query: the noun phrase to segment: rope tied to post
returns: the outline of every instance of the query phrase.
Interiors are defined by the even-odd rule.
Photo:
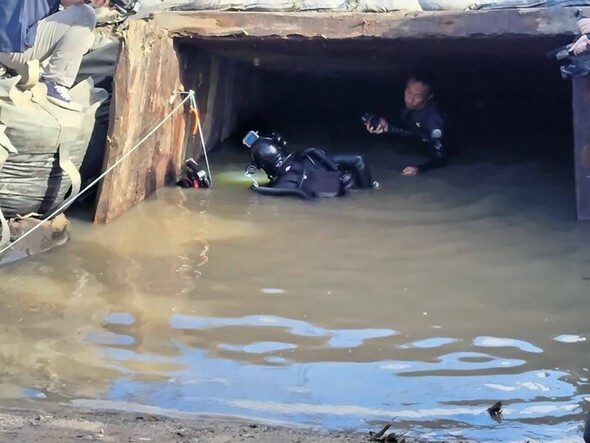
[[[12,242],[0,249],[0,256],[9,250],[22,240],[30,235],[46,223],[51,220],[72,204],[76,200],[97,184],[108,174],[118,166],[128,157],[134,152],[174,115],[178,110],[182,108],[187,101],[190,101],[192,110],[194,103],[194,109],[198,112],[196,107],[195,90],[189,90],[181,102],[171,111],[154,127],[126,153],[112,165],[75,195],[68,198],[57,208],[46,217],[39,223],[18,237]],[[201,133],[201,128],[198,113],[196,114],[199,133]],[[204,147],[204,142],[201,134],[201,139]],[[170,100],[170,104],[174,103]],[[205,148],[203,149],[206,154]]]

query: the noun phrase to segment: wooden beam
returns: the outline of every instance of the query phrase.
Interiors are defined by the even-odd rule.
[[[147,133],[162,121],[181,100],[178,96],[173,104],[169,104],[169,97],[181,88],[179,60],[171,37],[148,22],[142,21],[132,21],[122,37],[121,51],[114,78],[111,118],[103,168],[109,168],[136,145]],[[100,186],[94,221],[102,223],[109,222],[167,183],[173,181],[180,171],[184,159],[185,123],[185,113],[181,109],[109,174],[105,177]]]
[[[561,7],[557,8],[506,9],[498,10],[376,13],[312,12],[251,12],[203,11],[159,12],[154,15],[154,23],[177,37],[214,37],[233,36],[257,38],[264,37],[345,39],[366,37],[387,39],[410,38],[465,38],[475,36],[496,37],[496,38],[520,36],[550,36],[558,34],[573,34],[577,33],[576,14],[579,10],[589,12],[590,8]]]
[[[574,158],[575,172],[577,212],[578,220],[590,220],[590,125],[587,123],[590,122],[590,75],[573,79],[573,116],[574,138]]]

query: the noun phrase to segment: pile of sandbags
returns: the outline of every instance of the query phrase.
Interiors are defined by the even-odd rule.
[[[457,11],[466,10],[520,8],[566,6],[590,6],[590,0],[142,0],[142,8],[138,17],[142,17],[157,10],[168,9],[193,10],[260,11],[272,11],[295,12],[299,11],[368,12],[423,11]]]
[[[70,92],[72,98],[82,106],[82,111],[78,112],[65,109],[50,103],[47,99],[45,85],[39,82],[32,90],[22,91],[17,87],[18,77],[0,79],[0,209],[4,216],[10,218],[32,214],[37,214],[42,217],[47,215],[57,208],[66,198],[79,192],[81,183],[79,169],[87,149],[94,127],[96,110],[107,97],[106,91],[94,87],[90,78],[76,85]],[[0,244],[9,240],[3,235]]]

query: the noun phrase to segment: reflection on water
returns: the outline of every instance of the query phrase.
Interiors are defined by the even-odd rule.
[[[400,158],[379,147],[369,155],[382,190],[325,202],[264,198],[248,191],[245,182],[232,178],[247,159],[220,152],[212,166],[221,171],[214,190],[165,189],[109,226],[95,226],[74,218],[73,241],[59,250],[1,270],[2,309],[0,313],[0,396],[6,398],[33,397],[44,401],[86,399],[120,401],[190,412],[228,413],[340,428],[368,429],[395,417],[397,427],[432,438],[459,436],[490,441],[554,440],[579,436],[590,393],[587,357],[590,226],[575,222],[571,183],[561,163],[528,160],[510,162],[476,161],[415,179],[397,175]],[[504,421],[496,424],[485,410],[499,399],[504,403]]]

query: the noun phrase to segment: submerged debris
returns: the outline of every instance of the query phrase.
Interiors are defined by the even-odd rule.
[[[487,409],[488,413],[490,414],[491,418],[498,422],[502,421],[502,403],[503,402],[499,401]]]
[[[369,440],[374,442],[389,443],[410,443],[404,436],[404,434],[397,434],[393,432],[386,435],[385,434],[391,426],[391,424],[386,424],[378,433],[369,432],[370,436]]]

